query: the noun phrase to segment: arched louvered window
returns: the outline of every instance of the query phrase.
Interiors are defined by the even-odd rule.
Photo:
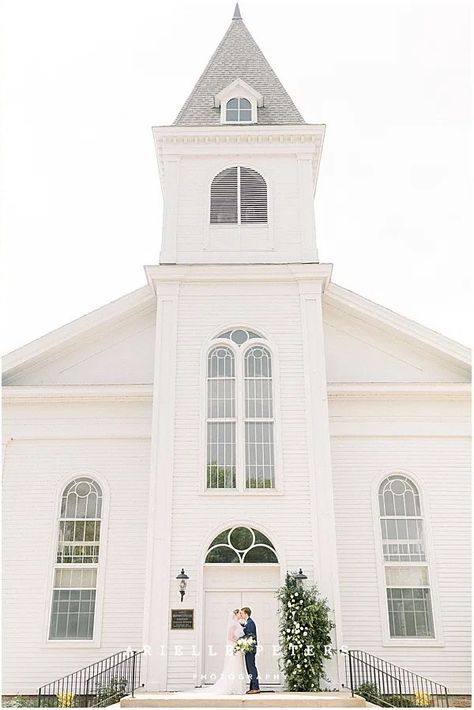
[[[233,488],[244,489],[275,488],[274,431],[274,417],[272,371],[272,360],[270,350],[258,341],[262,337],[254,331],[238,328],[222,332],[218,337],[232,344],[218,344],[209,351],[207,359],[207,489]]]
[[[100,486],[93,479],[86,477],[78,477],[68,484],[62,493],[59,525],[58,544],[54,574],[53,593],[49,635],[49,640],[84,640],[93,639],[96,599],[97,573],[98,569],[101,531],[102,507],[102,492]]]
[[[207,488],[236,488],[236,422],[235,399],[235,364],[234,355],[230,347],[223,346],[217,346],[209,352],[207,364]]]
[[[232,98],[227,101],[226,108],[226,122],[241,122],[243,123],[252,122],[252,107],[250,101],[242,96],[237,98]]]
[[[391,638],[412,637],[434,637],[434,629],[428,563],[426,557],[421,502],[419,492],[415,484],[404,474],[393,474],[386,478],[379,487],[379,504],[385,580],[390,633]]]
[[[250,168],[237,166],[228,168],[220,172],[212,181],[211,188],[210,224],[250,224],[267,223],[267,187],[264,178],[257,172]]]

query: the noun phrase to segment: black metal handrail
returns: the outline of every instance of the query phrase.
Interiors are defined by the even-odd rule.
[[[119,702],[121,698],[127,695],[134,695],[135,690],[144,686],[141,682],[141,673],[142,659],[144,651],[121,651],[57,680],[42,686],[38,689],[38,707],[61,707],[65,708],[80,707],[104,707]]]
[[[371,702],[384,707],[449,707],[448,687],[361,650],[350,650],[345,652],[346,684],[352,691],[352,695],[356,694],[361,695]]]

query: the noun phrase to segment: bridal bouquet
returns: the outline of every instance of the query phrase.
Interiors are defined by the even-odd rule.
[[[245,654],[251,652],[255,650],[256,639],[251,636],[244,636],[236,641],[233,652],[235,654],[240,653]]]

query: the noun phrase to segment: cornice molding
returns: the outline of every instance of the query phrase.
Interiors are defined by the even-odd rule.
[[[469,400],[471,395],[471,388],[470,383],[460,382],[354,382],[350,383],[340,382],[328,383],[328,396],[332,399],[422,399],[450,399]]]
[[[297,283],[310,282],[319,282],[323,291],[329,283],[332,271],[332,264],[321,264],[317,263],[305,264],[298,264],[191,264],[187,265],[165,264],[146,266],[145,270],[149,284],[158,290],[158,285],[175,283],[244,282],[293,282]]]
[[[312,161],[313,173],[313,188],[315,188],[317,179],[326,126],[321,124],[271,125],[249,124],[235,125],[225,125],[206,127],[158,126],[152,128],[161,182],[164,181],[166,160],[178,159],[180,155],[194,154],[199,155],[253,152],[251,154],[266,153],[287,153],[303,155],[307,154]]]
[[[58,385],[4,386],[3,391],[3,403],[23,403],[43,401],[48,402],[86,402],[109,401],[152,402],[153,384],[72,385]],[[469,399],[471,390],[470,383],[452,382],[414,382],[410,383],[400,382],[328,382],[327,392],[330,399],[357,399],[430,398]]]
[[[49,403],[74,402],[88,402],[107,401],[152,402],[153,384],[137,384],[133,385],[115,384],[113,385],[64,385],[8,386],[3,387],[3,404],[14,403],[26,403],[44,401]]]
[[[227,124],[218,126],[204,127],[159,126],[152,129],[156,145],[183,144],[187,143],[208,145],[215,143],[220,145],[231,143],[276,143],[287,142],[296,144],[305,142],[322,144],[325,132],[325,124],[275,125],[265,125],[253,124],[231,125]]]

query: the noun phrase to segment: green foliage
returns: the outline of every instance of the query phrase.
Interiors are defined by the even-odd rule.
[[[2,703],[3,707],[37,707],[37,696],[27,696],[17,695],[12,698],[8,701]]]
[[[287,691],[302,692],[321,691],[321,681],[328,681],[325,672],[325,661],[332,656],[326,652],[331,645],[331,631],[335,625],[330,618],[331,611],[326,600],[321,597],[316,587],[303,587],[288,573],[285,583],[278,591],[278,598],[280,602],[280,645],[281,651],[280,666],[285,675]]]
[[[219,466],[214,462],[207,466],[207,488],[236,488],[236,479],[235,468]]]
[[[415,704],[409,697],[400,695],[384,695],[380,693],[375,683],[367,682],[359,685],[355,692],[366,700],[382,707],[413,707]]]
[[[417,705],[413,700],[406,696],[394,695],[383,695],[382,697],[384,701],[392,706],[397,707],[413,707]]]
[[[97,687],[95,692],[96,696],[96,705],[99,707],[105,707],[119,702],[121,698],[127,694],[126,689],[128,682],[126,678],[122,678],[112,677],[107,685],[99,686]]]

